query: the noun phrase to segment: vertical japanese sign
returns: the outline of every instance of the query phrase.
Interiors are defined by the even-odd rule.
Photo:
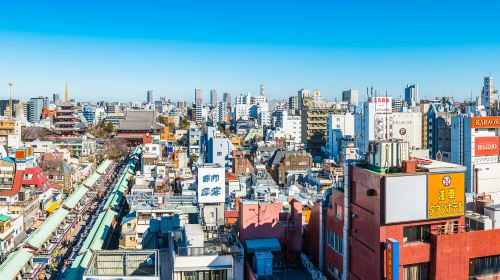
[[[464,173],[450,173],[446,174],[428,174],[427,209],[427,218],[431,219],[457,216],[464,215],[464,203],[465,199],[464,180]]]
[[[386,241],[386,279],[389,280],[398,280],[399,278],[399,242],[396,240],[392,238],[387,238]]]
[[[198,189],[198,203],[221,203],[225,202],[225,169],[221,167],[215,167],[211,166],[207,167],[200,166],[198,169],[198,175],[197,179]]]

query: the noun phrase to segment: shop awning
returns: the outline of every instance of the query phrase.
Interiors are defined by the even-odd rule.
[[[46,210],[47,212],[52,213],[61,205],[62,201],[54,201]]]
[[[247,252],[251,253],[254,252],[264,252],[268,251],[272,252],[281,251],[281,246],[279,240],[276,238],[268,238],[266,239],[254,239],[246,240]]]

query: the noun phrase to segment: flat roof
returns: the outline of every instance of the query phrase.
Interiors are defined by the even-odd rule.
[[[11,218],[10,216],[5,214],[1,214],[0,217],[0,221],[3,222],[10,220]]]

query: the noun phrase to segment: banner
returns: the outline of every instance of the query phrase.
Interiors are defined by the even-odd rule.
[[[386,279],[389,280],[398,280],[399,278],[399,242],[396,240],[392,238],[387,238],[386,241]]]
[[[475,156],[483,156],[494,155],[498,155],[500,151],[499,147],[500,141],[500,137],[496,136],[493,136],[489,137],[476,137],[475,140]]]

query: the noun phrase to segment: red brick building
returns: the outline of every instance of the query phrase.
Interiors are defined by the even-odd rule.
[[[341,279],[345,273],[343,261],[347,259],[348,279],[500,279],[500,229],[482,230],[473,231],[466,226],[464,214],[465,200],[463,192],[464,184],[464,167],[432,161],[421,164],[411,161],[404,163],[418,167],[386,172],[371,166],[352,166],[349,170],[349,208],[344,207],[344,189],[334,188],[323,206],[318,204],[313,207],[310,220],[305,230],[304,241],[304,251],[329,279]],[[344,238],[345,211],[349,211],[348,237]],[[395,246],[388,239],[394,240],[399,248],[399,254],[392,252],[389,246]],[[395,265],[388,267],[388,262]]]

